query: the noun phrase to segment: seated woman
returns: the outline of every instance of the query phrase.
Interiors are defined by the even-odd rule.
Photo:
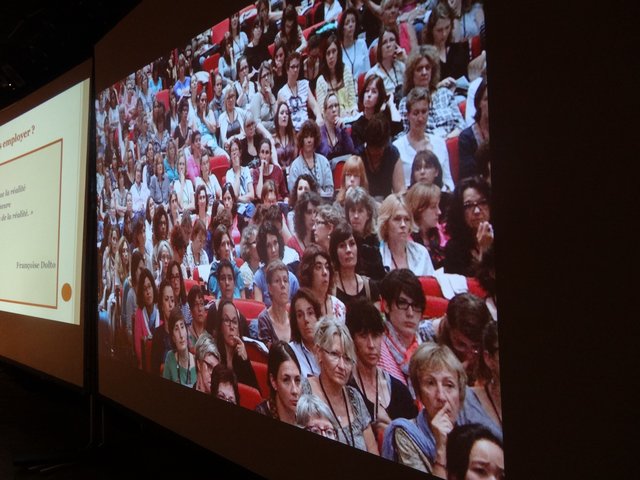
[[[334,271],[329,254],[316,245],[312,244],[306,248],[299,267],[299,276],[301,286],[309,288],[315,295],[321,307],[321,312],[323,316],[331,316],[340,322],[344,322],[346,311],[345,304],[331,294],[334,278]]]
[[[299,54],[305,50],[307,43],[300,26],[297,21],[298,17],[297,11],[293,5],[288,4],[284,9],[282,16],[280,30],[277,34],[274,41],[275,43],[284,45],[287,53],[297,53]]]
[[[387,95],[383,81],[381,77],[377,75],[370,75],[365,78],[363,86],[358,96],[358,109],[362,114],[356,121],[352,123],[352,139],[356,149],[360,149],[364,146],[365,140],[365,131],[368,124],[375,114],[382,112],[390,127],[390,133],[393,138],[402,131],[402,126],[400,114],[395,105],[393,94]]]
[[[489,142],[489,123],[488,90],[486,80],[482,80],[476,92],[474,100],[476,111],[474,118],[475,122],[470,126],[461,132],[459,140],[460,168],[459,174],[461,179],[482,174],[475,156],[479,146],[485,143]]]
[[[183,263],[188,271],[194,272],[197,267],[210,265],[209,257],[204,249],[206,234],[206,228],[204,223],[199,219],[197,219],[192,230],[191,238],[185,255],[183,261]]]
[[[150,195],[157,206],[161,205],[166,206],[168,205],[170,189],[171,183],[168,176],[164,172],[164,164],[161,153],[156,153],[154,159],[155,167],[154,171],[155,173],[151,178],[150,187],[149,185]]]
[[[187,178],[186,159],[183,150],[181,150],[178,157],[178,179],[173,184],[173,190],[178,194],[178,204],[180,213],[182,213],[186,210],[192,211],[195,207],[194,194],[194,189],[191,180]]]
[[[384,114],[376,113],[367,124],[364,133],[364,144],[356,153],[362,158],[369,186],[369,192],[371,196],[380,201],[393,192],[398,193],[405,191],[405,182],[403,165],[397,148],[390,143],[390,129],[389,124]]]
[[[351,304],[347,312],[346,325],[353,339],[357,361],[349,384],[358,389],[362,396],[372,419],[372,424],[376,437],[387,428],[391,421],[397,418],[414,418],[418,412],[414,402],[408,389],[404,384],[378,367],[384,330],[383,320],[378,309],[368,299],[358,299]]]
[[[316,151],[320,145],[320,131],[318,125],[313,120],[307,120],[303,124],[297,137],[297,143],[300,153],[291,165],[287,179],[290,192],[293,188],[296,180],[298,176],[305,173],[311,175],[318,185],[318,191],[323,198],[327,200],[332,200],[334,189],[332,171],[328,159]]]
[[[203,153],[200,164],[200,175],[196,180],[196,191],[200,186],[204,186],[208,201],[208,207],[211,207],[215,201],[221,199],[222,191],[218,178],[210,172],[210,159],[208,153]],[[209,212],[211,216],[215,216],[215,212]]]
[[[244,136],[244,111],[240,108],[236,106],[237,93],[233,85],[229,85],[223,89],[223,102],[224,108],[218,120],[221,144],[227,150],[230,140],[233,138]]]
[[[280,90],[287,82],[287,72],[285,68],[285,60],[287,52],[284,44],[279,42],[275,44],[273,56],[271,61],[273,78],[273,91],[276,96]]]
[[[282,261],[284,257],[284,241],[277,226],[270,222],[264,222],[259,226],[256,242],[257,252],[262,265],[256,272],[253,278],[254,285],[253,289],[255,299],[262,302],[268,307],[272,305],[270,281],[268,281],[266,271],[269,265],[275,261]],[[288,287],[288,295],[285,304],[290,301],[297,291],[299,287],[299,282],[295,275],[287,269]]]
[[[189,325],[187,329],[189,348],[190,352],[195,354],[195,346],[199,338],[205,333],[207,333],[207,312],[205,309],[205,302],[202,288],[196,286],[190,289],[187,298],[188,304],[192,319],[191,325]]]
[[[251,203],[255,198],[255,192],[250,170],[247,166],[241,166],[241,141],[234,137],[230,142],[231,167],[226,174],[226,182],[231,184],[237,195],[238,213],[248,218],[252,217],[256,207]]]
[[[246,219],[243,215],[238,215],[238,207],[236,191],[232,184],[227,182],[222,187],[222,203],[223,211],[229,212],[231,219],[231,224],[229,228],[234,244],[238,244],[240,240],[241,236],[240,232],[246,224]]]
[[[458,480],[478,478],[492,478],[501,480],[505,479],[504,457],[502,441],[487,428],[479,424],[468,424],[454,427],[448,436],[446,461],[447,469],[447,479],[452,480]]]
[[[408,93],[406,102],[409,120],[409,132],[397,138],[393,143],[398,150],[403,164],[406,188],[410,185],[412,164],[417,153],[423,150],[433,151],[441,165],[443,173],[443,190],[451,192],[454,188],[454,184],[450,169],[448,151],[445,141],[436,135],[425,133],[426,123],[430,105],[430,97],[427,88],[416,87]]]
[[[168,217],[169,215],[169,230],[173,231],[174,227],[179,226],[181,221],[181,216],[178,195],[175,190],[170,193],[169,198]]]
[[[358,298],[365,298],[373,303],[379,302],[379,292],[375,282],[371,282],[368,277],[359,275],[356,271],[356,267],[358,258],[357,246],[351,225],[343,221],[335,227],[331,235],[329,253],[336,271],[335,292],[336,296],[340,300],[348,307]]]
[[[382,279],[386,273],[380,253],[380,244],[377,232],[377,219],[378,209],[375,200],[361,187],[352,187],[347,190],[344,205],[345,217],[352,227],[356,241],[358,258],[356,266],[356,272],[361,275],[365,275],[373,280],[378,281]]]
[[[417,183],[421,183],[425,185],[435,185],[442,191],[443,179],[443,174],[442,167],[435,153],[429,150],[421,150],[415,155],[411,169],[410,187]],[[444,193],[448,197],[451,193]]]
[[[345,68],[349,69],[354,80],[356,81],[359,75],[368,71],[370,67],[369,51],[365,40],[358,37],[361,30],[360,20],[358,12],[352,5],[343,12],[339,21],[337,32],[342,48],[342,58]]]
[[[267,60],[259,64],[258,73],[258,79],[259,89],[253,97],[249,106],[254,118],[262,124],[266,130],[273,134],[275,133],[276,127],[275,121],[276,117],[276,99],[272,90],[273,86],[273,82],[270,62]]]
[[[157,285],[159,285],[162,279],[164,279],[170,262],[172,259],[172,248],[167,240],[162,240],[153,248],[153,255],[154,273]]]
[[[282,210],[275,200],[275,196],[273,182],[268,181],[263,188],[263,202],[257,209],[253,219],[253,223],[258,226],[266,222],[273,224],[280,233],[285,244],[284,250],[284,256],[281,258],[290,270],[295,271],[295,265],[299,260],[299,254],[293,249],[286,244],[290,240],[292,236],[286,224]],[[271,188],[271,193],[268,192]]]
[[[331,34],[327,39],[324,44],[323,60],[320,68],[320,76],[318,77],[315,90],[318,104],[323,106],[326,102],[326,97],[329,92],[333,92],[336,96],[339,109],[345,117],[352,117],[357,111],[356,96],[356,88],[351,70],[345,67],[342,58],[342,49],[338,38],[335,34]]]
[[[211,383],[210,390],[212,395],[218,399],[237,405],[239,404],[240,399],[237,378],[233,370],[229,368],[222,363],[220,363],[213,368],[211,376]]]
[[[404,53],[398,42],[398,34],[395,28],[386,26],[382,26],[378,39],[377,56],[377,63],[367,72],[366,76],[377,75],[382,78],[384,84],[385,90],[388,94],[393,94],[397,102],[401,95],[400,95],[404,78],[405,64],[403,60]]]
[[[256,85],[253,81],[250,80],[250,68],[246,56],[242,54],[236,57],[236,64],[237,80],[233,83],[237,96],[236,105],[241,108],[246,110],[257,90]]]
[[[243,280],[239,270],[231,256],[233,245],[227,229],[224,225],[219,225],[214,232],[213,237],[213,244],[216,255],[215,259],[211,263],[210,273],[207,285],[209,292],[217,298],[219,298],[223,287],[219,282],[220,273],[217,273],[223,265],[222,262],[228,263],[232,271],[229,278],[225,277],[225,282],[233,282],[233,298],[244,298],[245,294]]]
[[[170,280],[164,279],[160,284],[158,291],[158,300],[157,307],[159,314],[160,324],[153,334],[151,349],[151,372],[157,375],[161,374],[162,366],[164,363],[167,355],[174,347],[172,340],[171,331],[169,328],[169,318],[176,305],[174,296]]]
[[[262,198],[263,194],[263,186],[270,181],[274,184],[274,192],[276,197],[276,201],[282,201],[287,197],[288,193],[284,174],[280,166],[273,162],[272,151],[272,145],[269,139],[264,138],[258,143],[259,164],[258,168],[251,169],[252,179],[255,186],[256,196]]]
[[[409,121],[406,103],[408,93],[415,87],[427,88],[431,97],[426,127],[426,134],[434,134],[442,138],[456,137],[465,126],[465,121],[462,115],[456,98],[452,90],[440,82],[440,65],[437,49],[431,45],[421,45],[408,56],[403,87],[403,97],[398,107],[405,132],[409,130]]]
[[[478,373],[476,382],[472,389],[473,393],[477,396],[480,403],[487,414],[496,425],[502,427],[501,381],[500,380],[499,346],[497,322],[491,321],[485,325],[483,332],[481,348],[478,354],[479,363],[477,371]]]
[[[380,207],[379,214],[379,235],[381,239],[380,252],[384,267],[389,271],[404,268],[409,269],[419,276],[428,276],[434,274],[433,264],[426,248],[410,239],[410,234],[414,227],[414,223],[404,198],[397,194],[392,194],[384,200]]]
[[[490,208],[491,194],[490,187],[486,181],[480,177],[471,177],[461,180],[455,189],[448,213],[446,231],[450,238],[445,247],[445,255],[444,268],[446,273],[455,273],[467,276],[475,276],[475,272],[484,255],[493,243],[493,228],[490,222],[491,218],[491,212]]]
[[[142,369],[144,364],[143,359],[143,354],[146,340],[152,339],[155,331],[160,325],[159,313],[156,305],[158,298],[157,288],[151,271],[145,268],[140,272],[136,294],[137,308],[135,315],[134,330],[133,334],[134,340],[134,350],[136,355],[138,368]]]
[[[408,383],[409,373],[409,361],[420,342],[417,332],[426,300],[419,280],[411,270],[404,269],[390,271],[381,283],[381,294],[384,301],[385,325],[385,331],[382,344],[379,364],[381,368],[412,389]],[[416,396],[416,392],[412,391],[412,396]]]
[[[245,49],[245,53],[250,71],[258,70],[262,64],[270,59],[269,54],[267,41],[264,41],[263,30],[263,21],[260,16],[256,16],[253,21],[253,24],[251,28],[251,40]]]
[[[318,323],[314,337],[321,372],[318,377],[308,377],[312,393],[318,397],[329,406],[335,421],[338,426],[338,440],[342,443],[378,455],[378,448],[371,425],[371,417],[359,391],[347,384],[352,372],[356,359],[352,338],[344,324],[331,317],[325,317]]]
[[[303,193],[312,191],[317,193],[317,185],[313,177],[307,174],[301,174],[296,180],[294,184],[294,189],[290,191],[289,198],[289,208],[290,210],[287,214],[287,225],[290,232],[295,232],[295,210],[298,199]]]
[[[194,386],[195,390],[207,394],[211,394],[211,378],[213,370],[220,362],[220,356],[214,338],[207,332],[203,332],[199,337],[195,345],[196,379]]]
[[[440,269],[444,262],[444,248],[446,244],[446,238],[444,234],[444,226],[438,221],[441,215],[440,204],[440,189],[435,185],[428,185],[421,183],[415,183],[408,191],[405,196],[405,202],[412,216],[417,228],[410,234],[413,241],[426,247],[429,253],[434,269]]]
[[[166,211],[162,205],[155,207],[155,212],[153,217],[152,234],[152,243],[156,244],[163,240],[169,240],[169,233],[168,226],[169,222],[168,215]]]
[[[217,142],[217,131],[218,127],[214,113],[209,107],[207,101],[207,89],[204,87],[198,95],[198,100],[196,112],[196,124],[197,130],[201,135],[201,140],[202,146],[210,150],[213,155],[220,156],[218,155],[228,156],[225,150],[220,147]]]
[[[247,354],[244,343],[241,338],[239,329],[240,315],[232,300],[226,299],[220,302],[218,306],[215,326],[216,338],[216,343],[221,356],[221,364],[235,372],[238,382],[259,389],[256,377]]]
[[[316,324],[321,316],[321,309],[312,291],[306,288],[300,288],[291,301],[289,316],[291,328],[291,338],[290,345],[297,357],[303,379],[309,376],[317,376],[320,372],[315,353],[315,349],[314,336]]]
[[[131,254],[130,267],[130,274],[123,284],[122,293],[121,326],[125,329],[130,351],[133,352],[133,326],[134,316],[136,312],[136,296],[138,281],[140,274],[144,268],[144,261],[141,252],[135,252]]]
[[[302,389],[302,378],[299,364],[295,354],[289,345],[282,341],[276,341],[270,348],[267,365],[270,394],[269,398],[258,405],[255,410],[262,414],[292,425],[296,424],[296,408]]]
[[[206,191],[206,187],[204,185],[200,185],[200,186],[196,188],[195,199],[196,205],[196,209],[192,216],[192,221],[195,225],[196,220],[200,220],[205,226],[209,224],[211,220],[209,200],[208,195]]]
[[[476,402],[470,398],[465,371],[461,364],[451,350],[446,346],[425,342],[417,349],[411,359],[409,369],[411,383],[414,387],[424,408],[414,420],[398,419],[393,421],[385,433],[382,451],[383,457],[440,477],[445,477],[448,445],[448,436],[455,426],[477,423],[486,427],[501,440],[501,432],[496,432],[492,426],[491,422],[482,409],[478,409]]]
[[[313,226],[314,238],[314,243],[321,247],[325,252],[329,252],[329,246],[331,235],[336,226],[345,218],[341,210],[336,206],[329,204],[322,204],[317,208]]]
[[[324,123],[321,129],[321,139],[318,151],[335,165],[340,161],[342,161],[355,152],[355,148],[351,139],[346,129],[341,124],[342,122],[340,118],[341,108],[338,102],[338,98],[334,91],[329,91],[324,97],[323,104]]]
[[[275,341],[282,340],[288,342],[291,337],[291,331],[287,307],[290,296],[289,279],[290,272],[281,260],[277,259],[267,264],[265,268],[265,276],[271,301],[271,305],[258,315],[258,339],[262,341],[269,349]]]
[[[296,157],[298,153],[298,149],[296,141],[296,136],[291,117],[291,111],[289,106],[286,102],[278,101],[276,108],[276,115],[274,120],[276,124],[275,129],[274,142],[279,166],[285,171],[288,172],[290,165]]]
[[[294,221],[294,233],[287,243],[287,245],[295,250],[302,257],[307,247],[313,243],[313,228],[317,209],[322,201],[321,197],[315,192],[305,192],[297,199],[296,203]]]
[[[193,387],[197,380],[195,356],[188,350],[188,340],[187,329],[180,308],[172,309],[168,319],[168,332],[169,330],[172,346],[172,350],[167,353],[164,363],[163,377],[172,381],[189,387]]]
[[[361,158],[355,155],[352,155],[345,161],[342,172],[341,181],[341,185],[336,196],[336,203],[344,208],[345,197],[348,189],[350,188],[361,187],[366,191],[368,191],[368,184],[364,167],[364,164]]]
[[[240,271],[245,287],[245,297],[249,299],[254,299],[254,277],[260,266],[260,260],[257,249],[257,241],[258,227],[255,225],[249,225],[243,229],[240,245],[240,257],[245,261],[240,267]]]
[[[314,117],[318,123],[322,122],[321,114],[319,106],[313,94],[310,89],[308,80],[298,78],[302,60],[300,53],[294,52],[288,55],[285,61],[285,67],[287,75],[287,82],[279,91],[277,95],[278,101],[287,103],[290,111],[294,129],[299,132],[303,125],[309,118],[309,111],[313,112]]]
[[[332,440],[338,440],[338,425],[329,407],[317,396],[313,394],[305,394],[299,397],[296,409],[296,425],[305,430]]]

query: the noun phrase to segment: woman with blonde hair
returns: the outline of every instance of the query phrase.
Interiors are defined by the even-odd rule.
[[[362,158],[356,155],[352,155],[345,161],[342,172],[341,181],[341,185],[336,197],[336,202],[344,207],[345,197],[348,189],[352,187],[361,187],[366,191],[368,191],[368,182],[363,161]]]
[[[441,268],[444,260],[444,247],[446,244],[446,239],[443,225],[438,221],[441,214],[440,205],[441,192],[439,187],[435,185],[429,185],[421,183],[415,183],[408,191],[405,195],[405,201],[414,221],[416,227],[411,234],[412,240],[426,247],[428,251],[435,269]]]
[[[380,253],[384,267],[389,270],[407,268],[413,271],[417,276],[424,276],[433,275],[434,269],[430,256],[426,248],[410,239],[410,233],[414,228],[414,222],[404,198],[398,194],[390,194],[382,203],[379,210],[379,219]]]

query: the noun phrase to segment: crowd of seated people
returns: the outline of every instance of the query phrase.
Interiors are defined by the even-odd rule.
[[[100,93],[96,102],[96,169],[99,264],[99,316],[102,352],[147,372],[326,437],[442,477],[458,478],[467,467],[472,470],[475,445],[490,450],[500,471],[502,432],[491,195],[487,77],[482,2],[471,0],[332,0],[301,2],[259,0]],[[448,451],[452,431],[457,451]],[[447,464],[462,461],[455,472]]]

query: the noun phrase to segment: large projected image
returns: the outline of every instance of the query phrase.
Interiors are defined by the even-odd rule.
[[[494,443],[490,467],[501,475],[504,471],[491,197],[488,90],[482,2],[449,1],[403,2],[396,0],[357,2],[321,1],[299,5],[259,0],[196,36],[99,92],[96,100],[99,279],[99,344],[102,361],[117,365],[118,374],[133,368],[210,397],[212,410],[226,401],[307,431],[294,432],[305,439],[314,434],[444,478],[469,436]]]
[[[84,211],[84,198],[87,112],[86,107],[89,97],[89,80],[73,87],[0,127],[0,236],[5,247],[0,250],[0,310],[40,318],[78,324],[81,293],[82,242]]]

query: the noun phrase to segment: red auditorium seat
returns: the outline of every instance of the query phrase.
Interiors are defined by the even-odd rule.
[[[458,136],[449,138],[446,141],[447,150],[448,150],[450,170],[454,184],[457,184],[459,177],[459,149],[458,144],[459,138]]]
[[[238,387],[240,398],[239,405],[250,410],[255,410],[256,406],[262,402],[262,396],[258,390],[250,386],[240,383],[239,382]]]
[[[270,395],[269,383],[267,370],[268,370],[267,364],[262,362],[256,361],[251,361],[251,364],[256,376],[262,397],[264,399],[268,399]]]
[[[246,318],[249,321],[257,318],[262,311],[266,308],[265,304],[256,300],[244,299],[234,299],[234,305],[238,308],[239,312],[243,314]]]

